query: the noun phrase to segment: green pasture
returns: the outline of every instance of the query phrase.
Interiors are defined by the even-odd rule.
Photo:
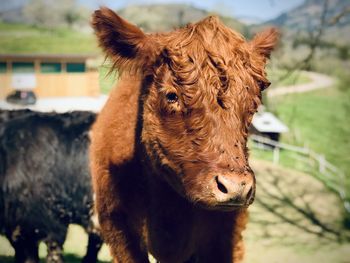
[[[350,144],[350,136],[349,107],[350,102],[347,94],[340,90],[336,86],[307,93],[297,94],[290,94],[282,97],[270,99],[269,106],[288,127],[290,131],[282,136],[282,141],[291,144],[303,146],[307,146],[317,152],[325,155],[326,159],[347,173],[350,173],[350,158],[349,154]]]
[[[91,32],[85,33],[66,28],[60,28],[50,29],[18,24],[8,24],[0,22],[0,53],[60,53],[58,54],[67,53],[79,54],[86,53],[98,53],[97,45],[94,36]]]

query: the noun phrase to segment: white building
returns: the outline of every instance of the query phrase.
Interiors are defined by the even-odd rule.
[[[289,131],[288,127],[280,120],[273,114],[269,112],[265,112],[263,109],[259,109],[259,111],[254,115],[250,129],[250,132],[253,134],[264,136],[276,141],[278,141],[281,133],[285,133]]]

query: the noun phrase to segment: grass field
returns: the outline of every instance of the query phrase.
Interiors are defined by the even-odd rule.
[[[84,33],[65,28],[48,29],[19,24],[8,24],[0,22],[0,53],[60,53],[58,54],[67,53],[76,53],[98,53],[98,51],[94,35],[91,33]]]
[[[315,151],[324,154],[327,160],[328,160],[340,168],[345,172],[350,173],[350,157],[349,153],[350,145],[350,133],[349,110],[347,105],[349,105],[349,97],[335,87],[328,88],[308,93],[287,95],[280,98],[275,98],[269,102],[271,109],[285,122],[291,131],[282,137],[282,141],[293,144],[300,145],[306,145]]]

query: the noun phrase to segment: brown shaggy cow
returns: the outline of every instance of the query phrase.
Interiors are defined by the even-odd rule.
[[[117,87],[112,92],[93,129],[90,154],[94,189],[96,193],[96,206],[104,239],[110,247],[114,262],[148,262],[148,252],[162,263],[199,262],[238,262],[242,260],[244,250],[241,232],[245,229],[247,218],[247,207],[253,202],[255,191],[255,177],[249,166],[246,144],[248,127],[261,99],[261,91],[269,85],[264,69],[267,60],[276,43],[278,33],[273,28],[260,34],[247,43],[242,36],[225,26],[214,16],[169,33],[145,34],[140,29],[124,20],[107,8],[102,8],[94,13],[92,23],[101,46],[112,60],[121,74]]]

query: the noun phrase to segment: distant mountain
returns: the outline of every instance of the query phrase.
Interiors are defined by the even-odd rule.
[[[151,5],[135,5],[127,7],[118,11],[118,14],[135,24],[136,24],[148,32],[161,31],[168,31],[179,27],[191,22],[195,22],[213,13],[185,4],[153,4]],[[219,16],[222,21],[228,26],[237,30],[242,33],[246,33],[246,25],[233,18],[229,17]]]
[[[283,13],[274,19],[267,21],[262,25],[273,25],[281,28],[291,33],[303,33],[317,29],[320,24],[320,20],[325,0],[307,0],[299,6],[287,12]],[[331,40],[337,42],[346,42],[350,41],[350,14],[346,14],[336,25],[330,26],[326,29],[325,39]],[[350,6],[350,0],[329,0],[326,16],[326,20],[328,23],[337,15]]]
[[[162,31],[169,31],[184,25],[190,22],[195,22],[209,15],[215,14],[186,4],[150,4],[148,5],[131,5],[122,9],[117,11],[118,14],[135,24],[141,27],[147,32]],[[13,2],[9,1],[9,3],[3,6],[0,6],[0,21],[12,23],[29,23],[24,17],[22,13],[23,6],[28,3],[28,0],[13,0]],[[236,19],[219,15],[220,18],[226,25],[239,31],[243,34],[247,32],[247,26],[243,23]],[[90,22],[86,21],[86,25]]]
[[[21,6],[17,6],[17,7],[14,6],[6,10],[5,8],[0,10],[0,21],[11,23],[25,23],[25,20],[22,13],[22,8]]]
[[[28,0],[13,0],[9,1],[4,0],[0,0],[0,22],[17,23],[23,23],[26,21],[25,20],[22,13],[22,9],[25,4],[27,4]]]
[[[297,29],[312,29],[317,27],[323,8],[325,0],[306,0],[304,3],[294,9],[282,14],[276,18],[266,22],[272,24],[279,26],[287,27]],[[329,20],[336,15],[346,8],[350,6],[350,1],[346,0],[329,0],[327,10],[326,19]],[[345,16],[340,22],[338,26],[341,27],[349,25],[350,21],[350,16]]]
[[[0,0],[0,12],[3,12],[11,10],[18,8],[20,8],[24,5],[28,3],[28,0],[10,0],[12,1],[6,0]]]

